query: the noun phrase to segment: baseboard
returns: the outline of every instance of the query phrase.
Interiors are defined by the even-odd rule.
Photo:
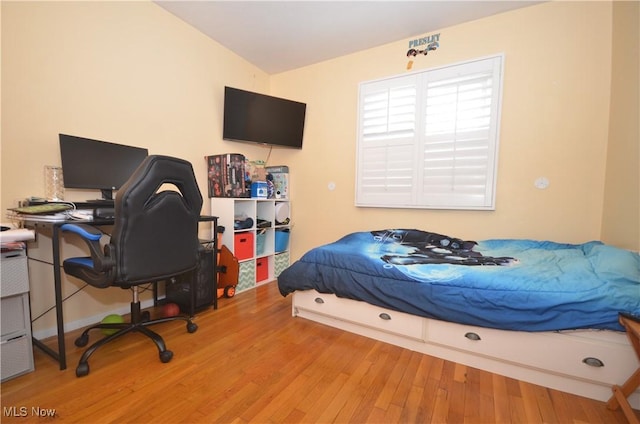
[[[69,322],[64,324],[64,329],[65,333],[92,325],[101,321],[106,315],[113,314],[125,315],[130,313],[130,306],[128,305],[117,309],[99,314],[83,318],[75,321]],[[41,340],[58,335],[57,334],[56,327],[52,327],[46,329],[34,331],[31,335],[36,339]],[[149,299],[147,300],[141,301],[141,305],[142,309],[148,308],[154,305],[153,299]],[[159,300],[164,297],[159,297]]]

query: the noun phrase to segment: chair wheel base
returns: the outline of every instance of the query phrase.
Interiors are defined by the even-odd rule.
[[[78,347],[83,347],[87,345],[89,340],[89,335],[87,334],[83,334],[75,340],[74,344]]]
[[[85,376],[89,374],[89,367],[88,363],[84,362],[86,363],[81,363],[77,366],[76,371],[76,375],[77,377],[81,377]]]
[[[148,319],[150,318],[144,313],[140,314],[141,321],[136,320],[118,331],[109,337],[102,338],[85,351],[76,369],[76,377],[82,377],[89,374],[89,368],[88,359],[98,348],[120,336],[132,332],[139,332],[149,337],[157,346],[159,353],[159,358],[162,363],[167,363],[171,361],[174,355],[172,351],[167,350],[164,342],[160,335],[148,329],[147,326],[156,323]],[[89,330],[100,327],[94,326],[87,330],[75,340],[76,347],[85,347],[89,341]],[[186,326],[188,333],[193,333],[198,330],[198,326],[190,319],[183,317],[178,317],[175,319],[184,319],[187,321]],[[164,322],[168,320],[165,318],[156,321],[160,322]]]
[[[162,363],[166,363],[170,362],[173,356],[173,352],[169,350],[165,350],[165,351],[160,352],[159,356]]]

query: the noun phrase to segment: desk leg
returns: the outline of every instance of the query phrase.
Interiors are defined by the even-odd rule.
[[[54,226],[52,237],[53,259],[54,284],[55,292],[56,317],[57,323],[58,352],[59,358],[60,370],[66,369],[66,356],[63,311],[62,284],[60,270],[61,266],[60,261],[60,251],[59,230],[59,226]]]
[[[52,263],[54,279],[55,304],[57,327],[57,334],[58,350],[57,352],[34,337],[32,337],[33,344],[47,354],[59,362],[60,370],[66,370],[66,360],[65,341],[63,313],[62,285],[60,271],[60,254],[59,231],[59,226],[55,224],[51,226],[52,230]],[[39,224],[35,224],[36,231]]]
[[[189,317],[192,318],[195,316],[196,307],[197,289],[197,285],[199,274],[199,269],[197,268],[188,273],[190,282],[189,295],[190,299],[189,302],[190,304],[189,309],[190,309],[189,313]]]
[[[213,309],[216,310],[218,309],[218,280],[219,276],[218,271],[218,260],[220,251],[220,247],[218,244],[221,239],[219,235],[223,233],[218,233],[217,224],[217,218],[214,222],[214,229],[213,252],[212,250],[213,258]]]

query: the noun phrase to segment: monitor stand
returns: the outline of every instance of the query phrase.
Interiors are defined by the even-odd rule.
[[[102,198],[105,202],[109,202],[113,203],[114,199],[113,194],[113,190],[111,189],[101,189]]]
[[[113,205],[114,203],[113,193],[112,189],[101,189],[102,198],[98,199],[95,199],[87,201],[87,203],[96,204],[109,205]]]
[[[102,197],[103,198],[97,199],[88,200],[84,203],[87,205],[92,205],[102,207],[114,207],[113,191],[110,189],[101,189]]]

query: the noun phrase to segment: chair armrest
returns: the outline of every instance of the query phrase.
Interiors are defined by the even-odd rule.
[[[62,231],[70,231],[75,233],[87,240],[94,241],[99,241],[103,234],[103,233],[94,227],[84,224],[77,224],[63,224],[61,227]]]
[[[90,249],[94,269],[99,272],[103,272],[112,269],[115,264],[114,260],[103,253],[103,250],[100,241],[103,233],[94,227],[86,224],[76,223],[69,224],[64,224],[60,227],[63,232],[71,232],[80,235]]]

